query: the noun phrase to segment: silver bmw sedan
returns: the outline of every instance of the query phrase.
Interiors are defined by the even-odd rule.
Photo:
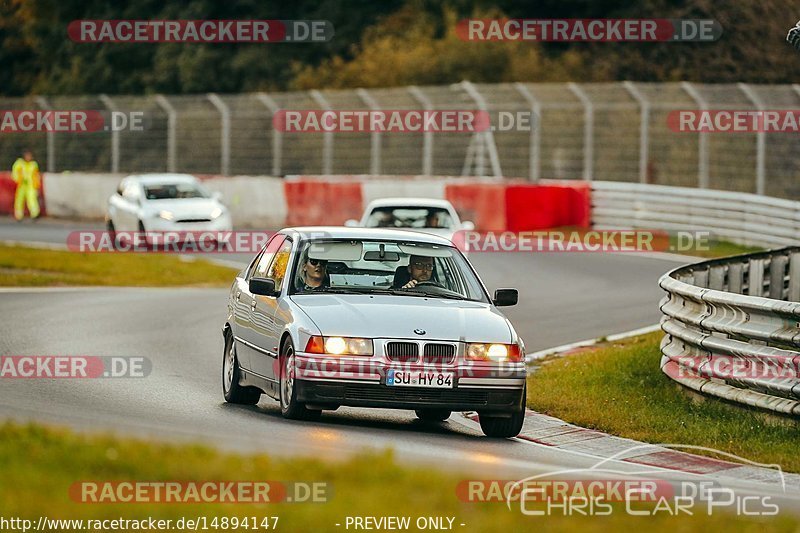
[[[256,404],[263,393],[279,401],[284,417],[309,420],[341,406],[411,409],[425,421],[443,421],[454,411],[477,411],[482,429],[489,437],[515,437],[523,424],[526,392],[524,346],[508,319],[496,308],[518,303],[517,289],[498,289],[492,299],[470,263],[450,241],[433,235],[399,230],[329,227],[288,228],[276,233],[232,284],[223,332],[225,342],[222,377],[224,397],[229,403]]]

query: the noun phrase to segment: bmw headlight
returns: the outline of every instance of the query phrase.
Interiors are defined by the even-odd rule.
[[[314,336],[309,339],[305,351],[308,353],[338,355],[346,355],[369,356],[373,356],[373,343],[372,339],[362,338],[336,337],[326,337]]]
[[[509,362],[519,362],[523,360],[521,348],[516,344],[478,343],[469,343],[466,345],[465,358],[469,361],[476,361],[500,363]]]
[[[159,212],[158,217],[164,220],[170,221],[174,219],[174,213],[173,213],[169,211],[163,210]]]

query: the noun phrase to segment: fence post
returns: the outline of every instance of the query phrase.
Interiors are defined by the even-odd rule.
[[[208,93],[206,98],[211,102],[220,113],[221,121],[221,154],[220,173],[225,176],[229,175],[230,167],[230,114],[228,106],[222,100],[219,96],[214,93]]]
[[[502,177],[502,171],[491,125],[490,123],[485,131],[477,133],[482,137],[484,142],[482,148],[485,146],[488,150],[492,172],[495,177]],[[460,85],[474,101],[480,111],[485,112],[488,116],[488,107],[483,96],[471,82],[467,81],[462,81]]]
[[[104,94],[100,94],[99,99],[111,114],[112,118],[109,122],[111,127],[111,173],[119,173],[119,152],[120,148],[119,143],[119,133],[113,126],[113,113],[117,111],[117,109],[108,95]]]
[[[541,170],[541,164],[540,160],[541,148],[541,116],[542,106],[538,99],[536,99],[525,84],[518,82],[514,84],[515,88],[530,106],[536,121],[531,130],[529,145],[529,179],[534,182],[540,180]]]
[[[159,106],[167,115],[168,124],[167,137],[167,168],[168,172],[176,172],[176,140],[177,118],[177,113],[174,107],[165,96],[161,94],[157,94],[154,99]]]
[[[332,163],[334,144],[333,132],[329,131],[325,131],[323,141],[322,168],[322,174],[328,175],[332,174]],[[311,90],[309,93],[311,97],[323,110],[328,111],[332,109],[326,98],[317,90]]]
[[[707,132],[698,132],[698,187],[706,190],[709,186],[709,172]],[[706,101],[698,91],[688,82],[682,82],[681,86],[684,90],[695,102],[701,111],[708,111],[708,105]]]
[[[584,91],[575,82],[571,82],[567,84],[570,90],[581,102],[584,107],[584,174],[583,179],[589,181],[593,180],[593,139],[594,109],[593,104]]]
[[[381,173],[381,132],[377,131],[372,131],[370,137],[370,173],[374,175]],[[371,111],[380,111],[381,109],[377,102],[369,93],[366,89],[360,88],[356,92],[363,102],[369,107]]]
[[[56,173],[56,168],[55,141],[54,132],[48,129],[46,136],[46,146],[47,168],[47,172]],[[50,110],[51,108],[46,98],[42,96],[37,96],[36,101],[42,110]]]
[[[423,163],[422,174],[428,176],[432,175],[433,136],[433,132],[429,131],[423,131]],[[409,86],[408,90],[414,99],[422,106],[425,111],[431,111],[433,108],[431,101],[427,97],[417,86]]]
[[[766,133],[763,126],[763,113],[762,118],[761,126],[756,134],[757,151],[756,156],[756,194],[765,195],[765,160],[766,138]],[[754,105],[759,112],[764,111],[765,107],[763,102],[753,90],[751,87],[744,83],[737,83],[739,88],[748,98]]]
[[[283,132],[276,129],[273,124],[272,133],[272,176],[281,176],[282,150]],[[256,98],[266,107],[267,107],[272,115],[273,121],[275,116],[280,110],[275,100],[265,93],[261,92],[256,94]]]
[[[640,183],[647,183],[647,167],[649,151],[649,135],[650,103],[633,82],[628,81],[624,81],[623,85],[632,97],[637,101],[640,106],[640,133],[639,156],[639,179]]]

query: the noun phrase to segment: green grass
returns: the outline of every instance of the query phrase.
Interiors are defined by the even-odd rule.
[[[693,249],[685,251],[679,251],[676,238],[672,237],[669,243],[676,253],[680,253],[686,255],[708,258],[718,258],[749,253],[759,252],[765,250],[762,247],[748,246],[736,244],[726,241],[712,241],[708,243],[708,249]]]
[[[783,516],[768,521],[739,518],[729,514],[683,516],[679,519],[662,513],[654,517],[627,517],[619,507],[608,517],[553,516],[545,518],[522,515],[518,508],[507,509],[503,503],[466,503],[457,498],[456,487],[459,481],[471,477],[441,472],[433,468],[405,467],[398,465],[389,452],[381,454],[365,453],[357,458],[342,462],[305,458],[278,459],[262,455],[223,454],[201,446],[155,444],[106,436],[88,436],[32,425],[0,424],[1,517],[22,517],[36,521],[42,515],[50,518],[111,519],[116,518],[139,519],[150,517],[176,520],[182,517],[279,517],[277,531],[343,531],[346,516],[411,516],[412,521],[421,516],[455,516],[454,531],[515,531],[536,529],[546,519],[548,531],[606,531],[639,526],[657,532],[726,530],[761,532],[767,527],[776,531],[795,531],[800,523],[795,517]],[[331,498],[325,503],[220,504],[105,504],[77,503],[68,496],[72,483],[87,481],[170,481],[239,480],[327,482]],[[309,439],[322,430],[309,429]]]
[[[229,286],[235,276],[236,270],[193,258],[187,259],[172,254],[120,253],[95,253],[63,251],[0,245],[0,286],[65,286],[88,285],[123,286],[177,286],[216,287]]]
[[[714,398],[692,395],[661,372],[659,343],[663,333],[657,332],[586,350],[581,353],[547,361],[528,378],[528,406],[533,409],[578,425],[650,443],[690,444],[718,449],[754,461],[779,465],[786,471],[800,472],[800,457],[797,453],[797,445],[800,440],[800,422],[736,406]]]

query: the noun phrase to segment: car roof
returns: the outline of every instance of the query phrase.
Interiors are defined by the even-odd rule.
[[[413,197],[395,197],[391,198],[384,198],[373,200],[368,204],[367,208],[386,207],[399,207],[403,206],[416,207],[436,207],[448,209],[452,209],[453,207],[449,201],[444,199]]]
[[[446,246],[453,247],[453,243],[448,239],[431,234],[407,230],[399,230],[379,228],[354,228],[339,226],[307,226],[286,228],[280,231],[286,233],[292,232],[304,239],[317,239],[322,237],[333,239],[383,240],[394,240]]]
[[[197,182],[198,180],[195,176],[187,174],[173,173],[166,173],[162,174],[132,175],[124,178],[128,180],[134,180],[140,183],[148,185],[171,183],[182,183]]]

